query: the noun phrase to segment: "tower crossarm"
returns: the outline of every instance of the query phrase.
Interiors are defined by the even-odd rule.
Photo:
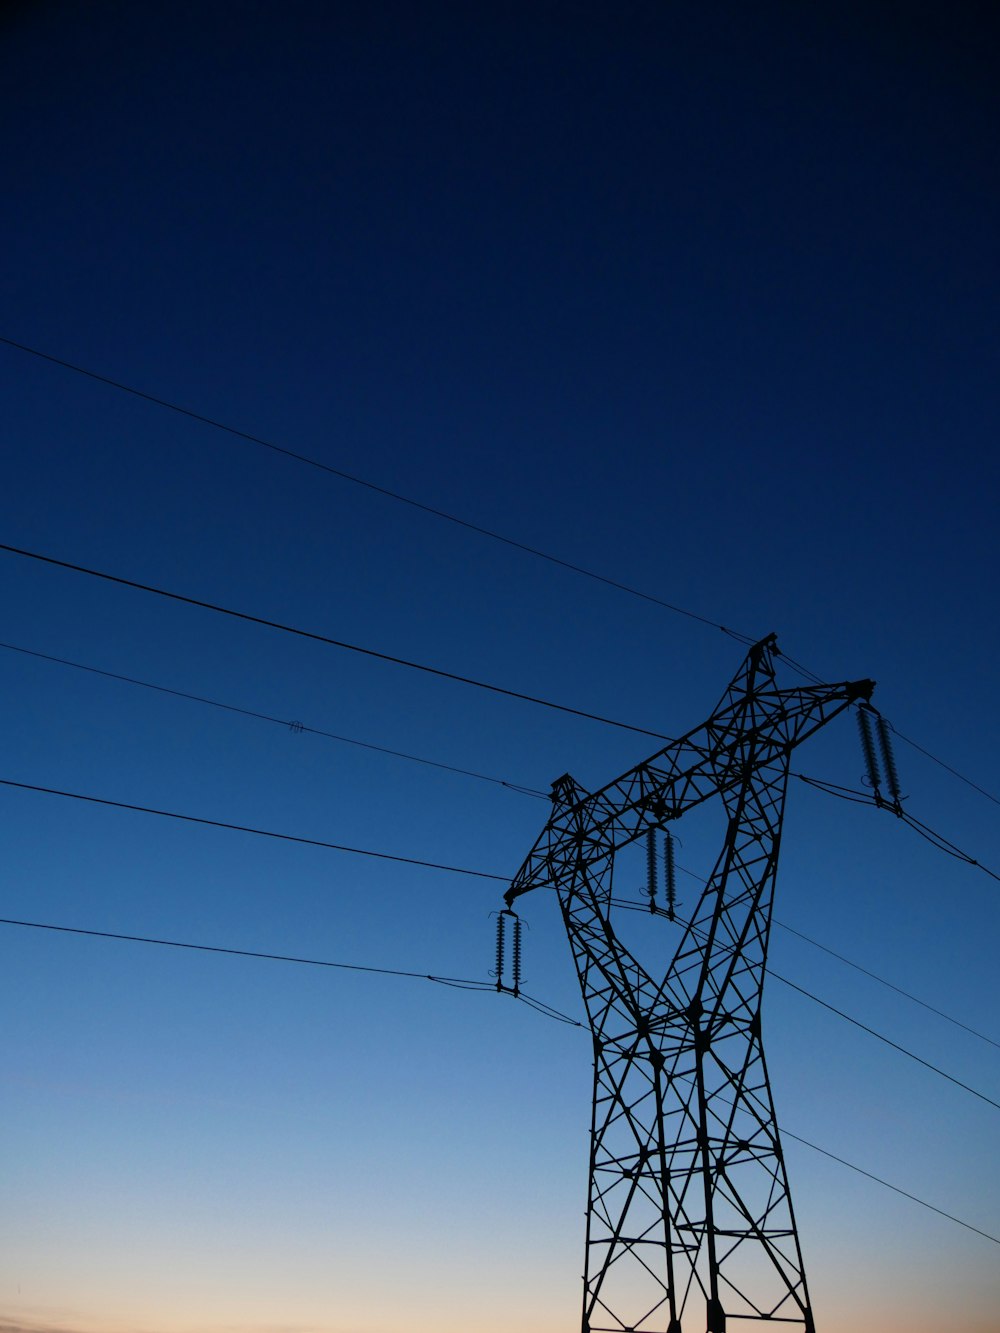
[[[748,764],[761,765],[789,752],[857,700],[869,700],[875,684],[869,680],[813,685],[792,689],[775,688],[772,658],[777,650],[772,636],[754,646],[714,712],[705,722],[593,793],[587,793],[567,775],[553,784],[553,813],[505,895],[508,904],[533,889],[564,882],[573,869],[630,844],[651,829],[660,827],[717,794],[724,795],[742,783]]]

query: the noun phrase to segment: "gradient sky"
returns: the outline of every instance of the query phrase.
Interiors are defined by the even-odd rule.
[[[996,794],[997,210],[995,12],[991,6],[832,5],[26,4],[9,7],[0,26],[3,335],[161,396],[757,637],[776,630],[783,649],[829,680],[874,676],[877,703],[903,734]],[[490,992],[2,927],[0,1333],[576,1333],[591,1097],[587,1036]],[[740,645],[715,629],[0,345],[3,541],[675,735],[704,720],[742,657]],[[545,823],[547,805],[522,793],[0,649],[6,728],[0,777],[511,875]],[[5,917],[488,980],[501,884],[1,788]],[[5,642],[543,790],[563,771],[597,787],[656,748],[639,737],[0,553]],[[780,919],[999,1041],[996,880],[935,850],[892,817],[792,786],[775,909]],[[997,1110],[773,982],[765,999],[765,1044],[783,1126],[998,1237]],[[1000,1304],[996,1245],[790,1140],[788,1169],[820,1333],[991,1333]],[[774,967],[996,1100],[999,1050],[778,929]],[[997,805],[902,743],[897,754],[910,812],[998,871]],[[553,899],[526,899],[526,990],[576,1017],[581,1006]],[[800,770],[857,787],[863,770],[852,719],[843,717],[798,754]],[[719,830],[679,827],[684,865],[707,872]],[[671,928],[649,921],[644,947],[668,961]]]

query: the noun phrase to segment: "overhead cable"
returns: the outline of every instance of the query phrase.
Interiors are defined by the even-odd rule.
[[[933,845],[950,856],[978,869],[999,883],[1000,875],[969,853],[964,851],[908,812],[903,811],[900,818],[910,827]]]
[[[1000,1043],[992,1038],[956,1018],[838,952],[772,916],[772,924],[824,952],[905,998],[994,1047],[1000,1049]]]
[[[928,1002],[801,931],[788,925],[775,916],[771,917],[772,924],[841,962],[897,994],[995,1048],[1000,1049],[1000,1042]],[[627,910],[650,914],[649,902],[612,897],[611,903]],[[703,877],[678,864],[677,868],[704,885],[705,881]],[[656,905],[651,913],[660,919],[669,920],[669,914]],[[769,965],[768,970],[770,975],[777,975]]]
[[[780,974],[769,968],[767,974],[849,1023],[868,1033],[892,1048],[1000,1111],[1000,1103],[987,1095],[945,1071],[939,1066],[927,1060],[855,1018]]]
[[[509,884],[509,877],[488,872],[305,837],[183,813],[129,803],[82,793],[0,778],[0,785],[11,788],[67,798],[98,805],[137,812],[189,823],[235,831],[262,837],[388,861],[432,869]]]
[[[505,883],[509,883],[509,876],[340,844],[187,814],[108,799],[91,795],[0,778],[0,784],[11,788],[45,794],[207,826],[342,852]],[[887,1037],[850,1016],[769,968],[770,974],[812,1000],[970,1093],[1000,1110],[1000,1104]],[[618,900],[620,905],[649,911],[648,905],[632,904],[625,900]],[[662,909],[656,908],[654,914],[662,914]]]
[[[426,513],[667,610],[715,629],[748,646],[755,642],[754,637],[732,629],[710,618],[542,550],[321,461],[90,369],[0,334],[0,342],[6,346],[222,432]],[[997,805],[999,798],[893,727],[898,737]],[[786,654],[781,655],[791,668],[816,684],[822,679],[801,663]]]
[[[251,709],[81,663],[68,659],[10,644],[0,642],[0,648],[167,695],[206,705],[238,715],[279,725],[296,734],[304,733],[384,754],[494,784],[517,793],[548,800],[545,793],[517,783],[373,743],[348,737],[311,726],[301,721],[280,718]]]
[[[872,1181],[918,1204],[1000,1246],[1000,1237],[995,1236],[951,1214],[940,1208],[836,1154],[789,1130],[781,1125],[780,1134],[781,1139],[791,1139],[854,1171]],[[723,1098],[723,1102],[731,1107],[735,1105],[733,1101]],[[687,1078],[682,1080],[690,1085],[694,1080]]]
[[[474,989],[495,990],[492,982],[441,976],[422,972],[320,959],[310,957],[195,943],[186,941],[107,931],[18,919],[0,918],[0,924],[72,935],[159,946],[168,948],[289,963],[307,966],[419,979],[437,983]]]
[[[1000,1111],[1000,1103],[907,1048],[845,1012],[776,971],[771,965],[766,964],[766,975],[787,986],[847,1022],[873,1036],[888,1046]],[[611,898],[612,904],[627,910],[639,911],[663,918],[668,916],[666,909],[625,899]],[[687,923],[687,927],[696,938],[707,939],[707,933]],[[718,948],[724,953],[734,956],[739,952],[737,948],[718,944]]]
[[[841,1165],[918,1204],[1000,1246],[1000,1237],[995,1236],[971,1224],[859,1166],[783,1127],[781,1131],[782,1137],[791,1139],[827,1157]]]
[[[238,716],[255,718],[260,721],[273,722],[297,733],[301,732],[343,742],[348,745],[356,745],[363,749],[375,750],[380,753],[441,769],[495,784],[521,794],[547,800],[545,793],[527,786],[498,777],[492,777],[485,773],[476,772],[472,769],[460,768],[452,764],[442,764],[437,760],[380,745],[327,731],[298,721],[291,721],[237,705],[176,689],[132,676],[125,676],[119,673],[70,660],[65,657],[58,657],[29,648],[22,648],[15,644],[0,643],[0,648],[60,665],[64,667],[70,667],[131,685],[139,685],[143,688],[152,690],[201,704],[207,704]],[[773,916],[773,924],[818,949],[875,981],[925,1009],[948,1022],[999,1049],[1000,1041],[996,1041],[957,1018],[931,1004],[877,973],[820,942]],[[703,878],[683,865],[677,864],[677,869],[697,881],[703,882]],[[628,904],[628,906],[640,906],[644,910],[648,909],[644,904]]]
[[[8,918],[0,918],[0,924],[117,941],[140,943],[177,949],[318,967],[424,980],[434,983],[470,990],[497,992],[493,983],[441,976],[413,971],[331,961],[306,957],[199,944],[182,941]],[[811,1149],[994,1243],[1000,1244],[1000,1239],[959,1218],[799,1135],[782,1126],[781,1134]],[[522,993],[519,1000],[554,1020],[582,1029],[585,1025],[544,1003]]]
[[[197,943],[164,938],[10,918],[0,918],[0,925],[42,930],[55,933],[164,947],[173,949],[330,969],[421,980],[460,989],[497,993],[495,982],[454,977],[401,969],[320,959],[312,957]],[[546,1017],[571,1026],[584,1027],[582,1023],[543,1001],[523,993],[514,997]],[[502,993],[514,995],[509,990]]]
[[[892,723],[887,720],[887,724],[898,738],[958,779],[981,794],[996,805],[1000,805],[1000,798],[995,795],[978,783],[969,778],[912,739],[901,732]]]
[[[524,543],[351,473],[170,401],[1,335],[0,343],[182,416],[290,459],[518,550],[715,629],[749,646],[755,639],[690,610]]]
[[[1000,1049],[1000,1042],[981,1032],[869,969],[772,915],[772,924],[831,956],[921,1007],[996,1048]],[[696,881],[700,886],[704,886],[705,877],[678,863],[676,868]],[[627,904],[633,909],[648,912],[648,904],[635,902]]]
[[[307,630],[175,592],[0,542],[0,551],[36,561],[170,600],[344,650],[427,674],[621,729],[663,740],[671,739],[665,734],[477,679]]]
[[[880,808],[888,808],[900,820],[941,851],[981,871],[995,881],[1000,882],[1000,875],[981,861],[956,845],[928,825],[900,807],[884,805]],[[878,800],[868,792],[798,773],[791,774],[807,785],[839,799],[880,809]]]

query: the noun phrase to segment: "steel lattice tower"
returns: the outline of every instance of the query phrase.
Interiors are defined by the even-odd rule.
[[[547,885],[557,892],[594,1038],[594,1085],[582,1324],[583,1333],[729,1333],[760,1320],[814,1333],[814,1324],[761,1040],[761,1001],[783,810],[792,750],[857,699],[870,699],[872,681],[778,689],[774,677],[775,637],[753,647],[709,720],[595,793],[586,793],[568,774],[553,784],[553,815],[505,895],[508,907],[523,893]],[[721,798],[728,820],[722,849],[664,978],[652,977],[616,936],[610,920],[612,871],[616,852],[714,797]]]

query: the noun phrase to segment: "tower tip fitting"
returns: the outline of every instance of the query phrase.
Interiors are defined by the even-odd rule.
[[[866,702],[870,702],[876,683],[868,678],[858,681],[848,682],[846,687],[848,702],[853,703],[860,699]]]

